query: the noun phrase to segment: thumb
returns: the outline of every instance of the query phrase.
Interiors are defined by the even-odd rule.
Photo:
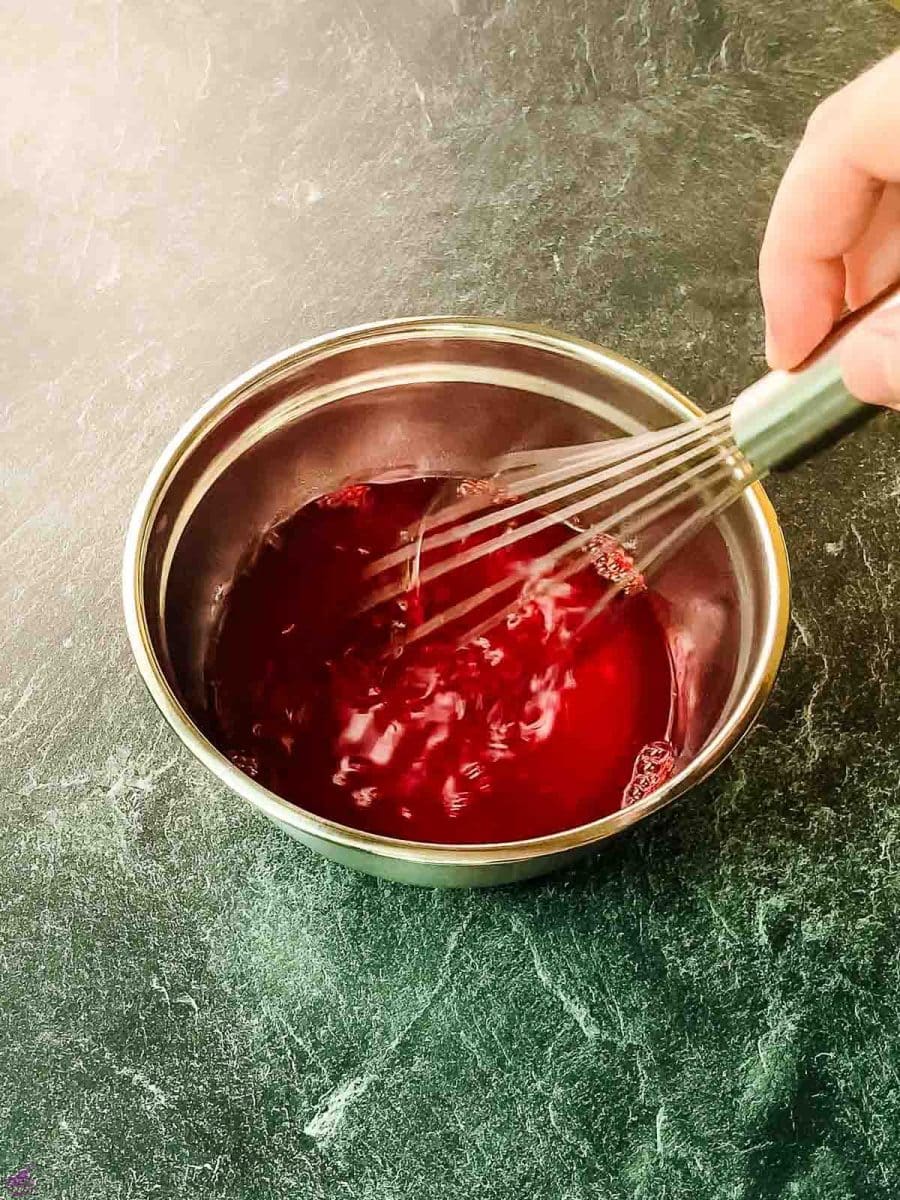
[[[892,306],[886,310],[874,313],[849,335],[841,354],[841,364],[844,381],[851,394],[863,401],[900,409],[900,307]]]

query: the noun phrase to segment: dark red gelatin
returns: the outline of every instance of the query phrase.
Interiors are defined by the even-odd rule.
[[[591,566],[522,605],[502,622],[460,649],[456,629],[404,646],[404,635],[420,622],[511,573],[526,574],[529,564],[572,534],[558,524],[360,616],[354,615],[372,586],[362,577],[365,567],[413,531],[443,481],[422,479],[348,487],[306,506],[264,538],[230,589],[207,669],[213,739],[242,770],[290,801],[332,820],[385,835],[436,843],[480,843],[530,838],[584,824],[645,797],[672,773],[676,757],[672,743],[673,679],[659,601],[639,577],[627,578],[634,562],[620,546],[596,546]],[[625,592],[583,629],[583,619],[614,580],[628,579]],[[463,481],[461,491],[470,494],[477,481]]]

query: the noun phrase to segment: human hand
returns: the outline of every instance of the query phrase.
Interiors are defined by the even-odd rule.
[[[824,338],[846,305],[855,310],[900,278],[900,50],[824,101],[815,111],[776,194],[760,254],[759,275],[766,320],[766,353],[771,368],[789,369],[798,365]],[[848,337],[841,353],[841,367],[848,390],[859,399],[900,408],[900,305],[867,317]]]

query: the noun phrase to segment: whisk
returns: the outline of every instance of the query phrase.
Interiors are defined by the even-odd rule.
[[[371,564],[365,573],[373,585],[362,610],[390,601],[556,526],[566,529],[565,539],[530,563],[527,575],[513,571],[468,594],[407,630],[405,641],[414,642],[453,627],[460,645],[481,636],[527,601],[557,587],[592,563],[604,562],[611,585],[583,619],[591,622],[619,593],[631,591],[737,499],[745,488],[774,469],[786,469],[829,445],[877,411],[855,400],[844,387],[838,359],[840,345],[852,326],[876,309],[900,305],[900,289],[895,289],[841,321],[826,341],[800,368],[790,372],[772,372],[744,391],[730,404],[706,416],[660,430],[581,445],[509,452],[489,464],[483,478],[454,487],[453,497],[434,504],[409,542]]]

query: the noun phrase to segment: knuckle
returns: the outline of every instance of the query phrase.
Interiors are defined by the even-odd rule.
[[[819,103],[810,116],[807,122],[804,135],[806,139],[816,140],[833,131],[837,123],[841,106],[839,102],[840,93],[835,93]]]
[[[842,88],[818,103],[810,115],[804,134],[805,142],[820,142],[824,139],[834,138],[852,119],[853,110],[857,108],[858,95],[852,84],[847,84],[846,88]]]

